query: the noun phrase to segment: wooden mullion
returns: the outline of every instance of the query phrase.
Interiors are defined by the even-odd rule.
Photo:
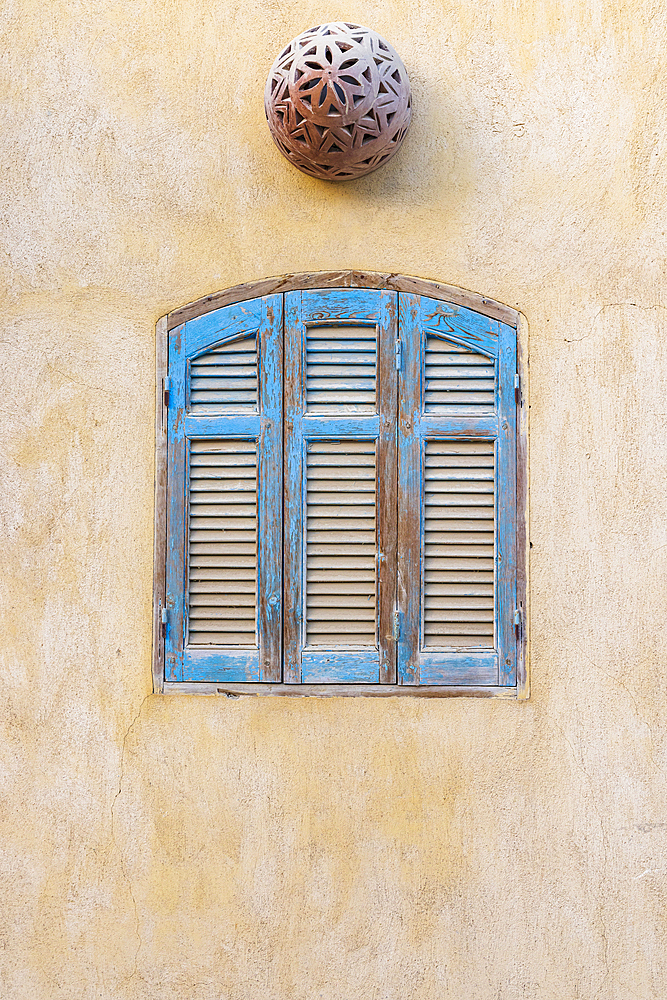
[[[282,295],[273,295],[265,298],[262,304],[262,321],[258,334],[260,402],[260,428],[258,442],[259,491],[258,496],[258,587],[257,602],[260,680],[264,682],[281,682],[282,626],[282,465],[283,347],[282,324]]]
[[[298,684],[301,680],[301,668],[300,653],[303,641],[303,573],[304,503],[304,449],[302,420],[304,409],[304,384],[303,375],[304,331],[301,306],[301,293],[297,291],[285,295],[284,318],[285,342],[284,402],[283,577],[283,681],[288,684]]]
[[[377,372],[379,429],[376,458],[377,500],[377,581],[379,662],[379,679],[381,684],[396,684],[396,641],[393,633],[394,617],[396,606],[397,507],[397,436],[396,425],[398,388],[395,349],[397,337],[397,296],[393,293],[384,292],[381,297],[378,337],[378,368]]]
[[[422,367],[421,363],[422,335],[420,320],[421,298],[413,294],[399,294],[399,334],[402,346],[402,364],[399,383],[398,400],[397,571],[397,604],[400,634],[397,653],[398,684],[411,685],[419,683],[419,646],[421,578],[421,506],[422,444],[420,427]]]

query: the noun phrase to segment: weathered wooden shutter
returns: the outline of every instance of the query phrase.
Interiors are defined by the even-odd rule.
[[[404,358],[399,387],[398,558],[398,604],[400,611],[400,640],[398,646],[399,684],[515,685],[517,647],[514,629],[516,595],[516,416],[514,381],[516,370],[516,331],[475,311],[403,292],[399,297],[399,328]]]
[[[168,511],[166,679],[193,681],[279,681],[281,648],[282,364],[282,296],[275,295],[223,308],[185,323],[171,332],[169,342],[168,476],[170,501]]]
[[[359,289],[341,290],[292,292],[285,295],[285,523],[284,566],[285,594],[284,679],[286,683],[389,682],[395,680],[395,643],[392,637],[395,593],[396,467],[396,293]]]

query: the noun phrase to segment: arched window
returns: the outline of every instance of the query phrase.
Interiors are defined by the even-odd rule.
[[[517,313],[485,299],[413,279],[346,274],[286,278],[234,290],[178,311],[159,324],[158,366],[161,392],[158,419],[155,681],[159,689],[291,693],[448,693],[471,690],[511,694],[524,687],[525,597],[524,442],[517,346]]]

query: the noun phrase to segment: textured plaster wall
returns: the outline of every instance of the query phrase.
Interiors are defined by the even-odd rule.
[[[667,995],[667,434],[667,203],[667,13],[658,2],[351,0],[347,3],[201,0],[5,0],[0,10],[0,289],[0,514],[2,522],[0,736],[0,996],[9,1000],[251,1000],[649,1000]],[[219,288],[282,272],[350,267],[414,274],[468,287],[524,310],[531,334],[532,699],[524,704],[483,700],[239,699],[152,696],[150,671],[153,480],[154,322],[169,309]],[[264,77],[280,45],[313,23],[340,16],[374,26],[396,44],[414,87],[415,121],[402,151],[387,168],[359,182],[331,187],[294,172],[270,143],[261,106]]]

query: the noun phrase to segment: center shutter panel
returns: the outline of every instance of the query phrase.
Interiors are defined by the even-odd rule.
[[[226,307],[189,321],[171,332],[169,342],[170,394],[168,420],[168,452],[170,491],[168,514],[166,680],[229,682],[280,681],[281,677],[282,485],[282,295],[273,295]]]
[[[285,294],[285,372],[284,679],[286,683],[394,683],[396,676],[393,624],[395,593],[396,499],[396,293],[363,289],[297,291]]]
[[[509,326],[465,308],[419,296],[399,294],[399,329],[405,357],[399,384],[398,492],[398,605],[401,611],[398,674],[400,684],[510,686],[515,685],[517,647],[514,631],[516,548],[516,411],[514,385],[516,366],[516,331]]]

